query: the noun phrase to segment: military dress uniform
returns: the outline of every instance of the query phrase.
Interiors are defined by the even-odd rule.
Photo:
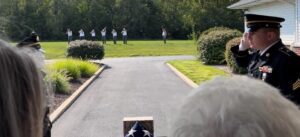
[[[281,93],[288,98],[297,103],[300,103],[300,88],[296,86],[299,82],[300,70],[300,60],[298,56],[283,45],[281,41],[279,41],[264,53],[260,56],[259,51],[248,51],[250,50],[242,51],[238,51],[238,46],[236,46],[231,49],[234,54],[237,64],[242,67],[247,67],[248,71],[248,76],[260,79],[281,90]]]
[[[290,50],[283,44],[281,40],[278,40],[274,45],[270,45],[271,47],[264,52],[261,53],[259,50],[250,49],[242,51],[239,50],[239,45],[235,46],[231,48],[234,58],[237,64],[241,67],[247,68],[248,72],[248,76],[255,78],[260,79],[273,86],[279,89],[283,95],[289,99],[297,104],[300,104],[300,57]],[[266,26],[255,26],[255,24],[251,24],[250,28],[251,27],[267,27],[271,25],[266,22],[265,23]],[[256,15],[254,15],[250,17],[254,20]],[[260,25],[264,25],[260,21]],[[270,19],[272,20],[272,16]],[[257,16],[262,17],[258,15]],[[255,28],[253,29],[259,29]],[[275,24],[270,24],[273,25]]]

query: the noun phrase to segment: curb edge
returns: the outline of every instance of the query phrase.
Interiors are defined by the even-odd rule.
[[[185,83],[194,88],[197,88],[199,85],[194,82],[185,75],[182,73],[172,65],[168,63],[165,64],[178,76],[178,77],[182,79]]]
[[[107,66],[104,64],[103,64],[100,69],[96,72],[95,73],[95,74],[84,83],[69,97],[53,112],[49,115],[50,120],[53,124],[72,104],[91,83],[100,75]]]

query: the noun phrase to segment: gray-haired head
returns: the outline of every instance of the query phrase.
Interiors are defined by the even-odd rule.
[[[300,112],[297,106],[282,96],[277,89],[274,88],[261,81],[256,80],[245,77],[239,77],[225,78],[218,78],[203,84],[189,95],[181,107],[179,114],[173,125],[171,132],[171,137],[300,137]]]
[[[42,126],[44,113],[43,110],[44,101],[44,97],[42,93],[42,77],[39,71],[34,62],[28,55],[21,52],[14,47],[5,42],[0,39],[0,102],[0,137],[42,137]]]
[[[42,49],[38,50],[32,49],[34,48],[22,47],[24,48],[19,48],[19,50],[23,52],[24,53],[25,53],[30,56],[36,65],[39,69],[44,69],[45,61],[45,56],[43,52],[42,53]]]

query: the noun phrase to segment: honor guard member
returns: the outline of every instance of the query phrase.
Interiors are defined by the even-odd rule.
[[[82,40],[85,38],[85,34],[82,28],[81,30],[80,28],[79,33],[79,39]]]
[[[122,33],[121,31],[123,42],[123,44],[127,44],[127,32],[126,28],[123,28]]]
[[[101,34],[102,43],[105,44],[106,44],[106,27],[102,29]]]
[[[162,28],[162,38],[164,42],[164,44],[166,44],[167,34],[167,32],[165,28]]]
[[[90,32],[92,39],[92,41],[95,41],[96,39],[96,33],[94,29],[93,28],[91,32]]]
[[[72,30],[68,28],[66,33],[68,37],[68,45],[72,40]]]
[[[111,33],[112,33],[113,37],[113,40],[114,44],[117,44],[117,32],[114,28]]]
[[[242,38],[240,44],[231,48],[234,57],[237,64],[241,67],[247,68],[249,76],[262,80],[275,87],[279,89],[284,96],[291,100],[295,103],[299,105],[300,103],[300,79],[299,81],[300,73],[300,57],[286,47],[282,42],[280,38],[280,31],[281,25],[279,24],[286,19],[278,17],[267,16],[252,14],[245,14],[245,21],[247,29]]]
[[[37,34],[34,32],[32,32],[29,36],[24,39],[19,43],[16,45],[19,49],[20,48],[30,56],[34,61],[37,66],[42,72],[43,76],[47,75],[43,72],[44,60],[44,49],[43,51],[39,42],[39,38]],[[50,120],[49,115],[50,111],[49,110],[50,105],[49,101],[48,101],[45,107],[44,121],[43,126],[43,137],[51,137],[51,133],[52,123]],[[48,89],[44,89],[45,94],[48,94],[45,96],[47,96],[50,98],[49,96],[51,95],[47,95],[52,91],[45,91]]]

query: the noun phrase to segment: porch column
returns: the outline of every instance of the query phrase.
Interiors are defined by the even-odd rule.
[[[295,32],[295,40],[293,44],[291,45],[291,49],[297,53],[299,56],[300,54],[300,0],[295,0],[295,17],[296,23],[295,27],[296,25]]]

